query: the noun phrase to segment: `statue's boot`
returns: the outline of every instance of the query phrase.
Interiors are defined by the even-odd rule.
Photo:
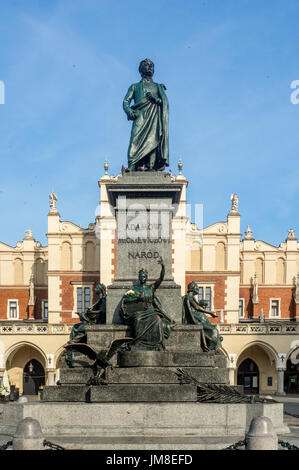
[[[157,169],[157,171],[164,171],[166,167],[165,163],[163,166]]]

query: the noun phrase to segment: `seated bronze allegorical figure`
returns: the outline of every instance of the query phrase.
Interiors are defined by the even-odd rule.
[[[74,343],[86,343],[86,325],[97,324],[106,324],[106,288],[104,284],[98,283],[95,288],[95,293],[98,297],[95,303],[84,312],[78,313],[80,321],[80,323],[76,323],[72,328],[69,339],[69,342]],[[66,361],[70,367],[72,365],[72,355],[71,351],[67,351],[66,356]]]
[[[187,294],[183,298],[183,323],[192,324],[199,324],[203,326],[202,347],[204,351],[212,351],[216,352],[221,346],[222,336],[220,336],[216,325],[211,324],[207,316],[210,315],[214,318],[218,317],[215,313],[206,309],[208,303],[204,300],[197,301],[195,296],[199,294],[199,288],[195,282],[190,282],[188,286]]]
[[[175,324],[166,314],[163,310],[160,302],[155,293],[163,280],[165,272],[165,268],[162,258],[158,261],[161,265],[161,273],[159,279],[151,285],[145,285],[148,278],[148,272],[143,268],[139,271],[139,283],[126,293],[122,301],[122,310],[124,323],[131,326],[133,342],[128,345],[129,350],[155,350],[161,351],[165,349],[165,341],[170,335],[171,331]]]

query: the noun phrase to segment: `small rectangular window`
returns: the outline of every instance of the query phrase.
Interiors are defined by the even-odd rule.
[[[82,293],[82,289],[83,288],[79,287],[77,289],[77,311],[78,313],[82,313],[83,312],[82,307],[83,309]]]
[[[203,298],[203,287],[199,287],[198,294],[198,300],[202,300]]]
[[[271,316],[274,317],[279,317],[279,300],[271,300]]]
[[[240,318],[244,317],[244,299],[239,299],[239,317],[242,317]]]
[[[48,302],[49,301],[46,300],[42,301],[42,316],[43,320],[47,321],[48,319]]]
[[[84,290],[84,311],[86,311],[89,306],[90,308],[90,289],[89,287],[85,287]]]
[[[8,318],[11,319],[17,319],[18,317],[18,301],[16,300],[12,300],[14,301],[9,301],[8,310]]]
[[[211,287],[206,287],[205,292],[205,299],[207,302],[207,307],[205,307],[209,310],[211,310]]]

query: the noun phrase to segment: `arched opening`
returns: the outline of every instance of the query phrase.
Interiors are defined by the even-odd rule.
[[[251,359],[247,357],[240,365],[238,369],[237,378],[237,384],[244,386],[244,393],[249,394],[259,394],[259,371],[258,367],[255,362]]]
[[[45,385],[45,373],[44,369],[42,365],[39,361],[33,359],[27,363],[24,368],[23,375],[23,395],[37,395],[38,393],[39,387]]]
[[[237,372],[240,373],[240,377],[238,377],[238,384],[244,385],[244,393],[250,393],[269,394],[277,392],[277,374],[276,365],[278,357],[278,354],[272,346],[267,343],[260,341],[254,341],[254,342],[247,344],[240,353],[237,360]],[[249,361],[242,365],[248,358],[256,365],[257,369],[251,365]],[[251,378],[244,379],[244,377],[248,371]],[[253,378],[254,374],[258,376],[258,378]],[[247,383],[239,383],[242,380]],[[238,369],[241,367],[240,372]]]
[[[299,349],[298,349],[292,353],[290,357],[287,361],[287,366],[286,370],[284,374],[284,391],[288,394],[299,394]]]
[[[33,366],[33,370],[32,372],[34,376],[44,377],[45,382],[45,377],[46,357],[42,350],[30,343],[20,343],[13,346],[7,353],[7,358],[5,367],[8,373],[10,384],[15,386],[19,391],[20,394],[24,394],[23,387],[25,385],[23,377],[25,372],[28,373],[30,364],[31,362]],[[37,365],[40,364],[42,369]]]

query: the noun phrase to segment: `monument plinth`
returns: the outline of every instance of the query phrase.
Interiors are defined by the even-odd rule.
[[[165,277],[157,292],[166,312],[177,324],[182,322],[181,287],[174,282],[172,271],[172,220],[178,206],[183,186],[181,182],[173,180],[169,174],[161,172],[153,172],[132,171],[119,176],[117,181],[106,184],[109,201],[114,210],[117,223],[116,234],[116,275],[114,283],[107,288],[107,323],[122,323],[119,310],[123,294],[131,288],[138,272],[141,268],[145,268],[149,274],[149,284],[159,277],[160,267],[157,261],[162,258],[165,265]]]

